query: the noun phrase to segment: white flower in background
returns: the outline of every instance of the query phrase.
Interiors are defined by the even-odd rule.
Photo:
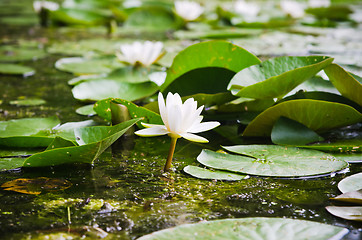
[[[161,42],[156,42],[146,41],[143,43],[137,41],[131,44],[124,44],[120,46],[120,52],[116,53],[117,58],[121,61],[126,62],[132,65],[137,65],[139,64],[145,66],[149,66],[157,61],[163,54],[163,43]]]
[[[249,2],[247,2],[243,0],[239,0],[235,2],[234,7],[234,11],[237,13],[242,15],[246,17],[255,17],[259,14],[260,10],[260,8],[257,4]]]
[[[331,5],[331,1],[329,0],[309,0],[308,3],[309,7],[314,8],[325,7],[329,7]]]
[[[140,136],[147,137],[164,135],[168,134],[171,138],[171,145],[164,171],[170,170],[174,150],[175,148],[177,139],[182,137],[188,140],[196,142],[207,143],[207,139],[197,135],[194,133],[198,133],[210,130],[220,125],[220,123],[215,121],[201,123],[203,117],[200,115],[204,106],[197,108],[197,102],[192,98],[187,99],[183,104],[179,94],[168,93],[165,104],[163,96],[160,92],[158,96],[159,111],[164,125],[141,123],[147,128],[136,131],[135,134]]]
[[[47,9],[53,11],[57,10],[59,8],[59,4],[54,2],[46,1],[34,1],[33,3],[33,7],[35,11],[35,12],[39,13],[41,10],[42,9]]]
[[[294,18],[298,18],[303,17],[304,13],[304,7],[302,3],[296,1],[290,0],[282,0],[280,3],[280,5],[283,11],[288,14]]]
[[[190,21],[192,21],[198,18],[204,11],[204,9],[199,3],[190,1],[175,1],[175,10],[177,14],[185,20]]]

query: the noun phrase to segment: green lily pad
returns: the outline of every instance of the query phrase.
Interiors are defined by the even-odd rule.
[[[306,91],[300,91],[292,95],[288,96],[277,102],[277,104],[288,101],[292,100],[301,99],[309,99],[325,101],[339,103],[348,105],[354,108],[360,112],[362,112],[362,106],[354,102],[343,96],[328,92],[318,91],[304,92]]]
[[[42,58],[46,56],[46,54],[43,50],[39,49],[35,49],[22,47],[18,46],[4,46],[0,47],[0,62],[12,62],[25,61],[34,60]]]
[[[271,134],[271,139],[274,144],[283,145],[304,145],[312,142],[323,141],[324,139],[316,133],[302,124],[296,121],[283,117],[278,119],[273,127]]]
[[[345,140],[340,140],[329,142],[322,142],[308,145],[300,146],[298,147],[308,148],[323,151],[333,152],[333,154],[340,153],[344,155],[350,155],[351,155],[351,159],[354,154],[361,153],[362,151],[362,141],[359,139],[354,139],[346,140],[348,139]],[[348,158],[348,156],[344,157]]]
[[[174,32],[174,36],[179,39],[223,39],[240,38],[255,35],[261,34],[263,32],[259,29],[255,29],[247,28],[242,29],[240,28],[227,28],[225,29],[206,29],[189,31],[181,30]]]
[[[92,11],[83,9],[69,8],[61,8],[53,12],[52,10],[50,13],[50,18],[53,22],[60,23],[68,25],[82,25],[86,26],[99,25],[105,24],[107,21],[107,17],[95,11],[96,10]]]
[[[257,217],[255,218],[227,219],[211,221],[204,221],[193,224],[186,224],[171,228],[152,233],[139,238],[139,240],[151,240],[155,239],[160,240],[172,239],[176,240],[187,239],[193,239],[197,240],[206,239],[210,240],[223,239],[289,239],[298,240],[307,239],[322,240],[334,238],[334,236],[342,237],[348,233],[348,229],[311,221],[282,218],[269,218]]]
[[[348,165],[345,161],[339,160],[328,154],[316,150],[302,149],[291,147],[286,147],[271,145],[235,145],[237,146],[222,147],[227,150],[241,155],[228,154],[215,152],[208,150],[203,150],[197,159],[202,165],[221,170],[225,170],[247,174],[263,176],[294,177],[305,176],[309,176],[328,173],[338,171],[347,167]]]
[[[362,189],[355,191],[347,192],[343,194],[337,196],[333,198],[330,199],[337,201],[352,203],[355,203],[361,205],[362,205]]]
[[[327,67],[324,70],[327,75],[332,83],[333,83],[340,93],[347,98],[352,100],[359,104],[361,107],[362,105],[362,94],[360,94],[362,91],[362,84],[358,81],[352,75],[347,72],[341,67],[335,64],[332,64]]]
[[[0,63],[0,74],[18,75],[22,75],[26,77],[29,76],[34,75],[35,73],[35,69],[25,66],[16,64],[12,64]]]
[[[129,15],[127,19],[124,23],[124,27],[127,29],[147,31],[162,31],[174,29],[178,28],[181,24],[180,19],[175,16],[170,10],[164,7],[160,6],[151,6],[147,7],[142,7],[138,9]]]
[[[92,164],[94,160],[98,158],[102,153],[140,119],[133,119],[111,127],[105,126],[99,126],[76,129],[75,132],[76,140],[79,146],[75,146],[56,148],[35,154],[25,160],[23,167],[36,167],[51,166],[63,164],[84,163]]]
[[[100,38],[102,39],[97,38],[93,39],[87,39],[76,41],[66,41],[56,42],[50,45],[47,49],[48,53],[56,54],[60,54],[74,56],[81,56],[85,55],[89,53],[95,53],[93,52],[104,54],[114,54],[119,47],[119,43],[123,41],[118,39],[116,40],[108,39]]]
[[[263,98],[272,98],[284,96],[300,84],[312,77],[321,70],[330,64],[334,59],[323,56],[310,56],[308,57],[283,57],[273,58],[256,65],[249,67],[238,72],[231,80],[228,86],[228,89],[238,96],[258,99]]]
[[[339,159],[343,160],[349,163],[362,163],[362,153],[332,153],[332,155]]]
[[[361,189],[362,189],[362,172],[355,174],[347,177],[342,180],[338,183],[338,187],[341,192],[344,193],[353,191],[357,191]]]
[[[93,108],[94,106],[94,104],[91,104],[87,105],[77,108],[75,112],[78,114],[88,116],[92,116],[96,115],[96,113]]]
[[[247,175],[237,174],[225,171],[215,170],[211,170],[190,165],[186,166],[183,170],[188,174],[194,177],[202,179],[208,179],[227,180],[231,180],[235,181],[240,180],[247,178]]]
[[[139,122],[137,124],[138,127],[143,128],[143,126],[139,123],[142,122],[156,124],[163,124],[163,122],[160,115],[146,108],[138,106],[135,104],[129,101],[121,99],[114,98],[114,99],[110,98],[108,99],[100,100],[94,104],[94,109],[98,115],[108,121],[112,121],[111,104],[111,103],[120,104],[121,104],[127,107],[130,115],[133,118],[141,118],[143,119]]]
[[[357,123],[362,121],[362,114],[350,106],[343,104],[324,101],[303,99],[299,100],[294,100],[283,102],[269,108],[257,116],[246,128],[243,133],[244,136],[270,136],[273,127],[278,119],[283,116],[298,122],[304,125],[313,131],[320,132]]]
[[[260,60],[255,56],[244,49],[226,41],[209,41],[205,42],[199,43],[190,46],[178,54],[175,58],[172,65],[167,71],[167,76],[165,81],[161,87],[162,92],[170,91],[174,88],[181,91],[187,91],[187,93],[182,95],[189,95],[199,93],[213,93],[226,91],[226,87],[232,75],[241,70],[254,64],[260,63]],[[209,71],[213,71],[221,78],[216,78],[216,77],[209,79],[210,76]],[[182,76],[188,73],[190,78],[182,77]],[[208,74],[204,78],[202,74]],[[214,89],[209,89],[211,85]],[[221,75],[223,74],[227,75],[224,77]]]
[[[82,82],[92,81],[97,80],[105,80],[121,82],[136,83],[150,82],[149,75],[153,73],[156,69],[127,67],[121,67],[123,68],[118,68],[114,70],[113,70],[107,74],[95,75],[86,76],[82,76],[72,79],[67,82],[71,85],[76,85]]]
[[[72,91],[74,98],[84,101],[95,101],[111,97],[116,98],[120,98],[131,101],[137,100],[151,95],[158,91],[158,87],[155,83],[151,82],[135,83],[119,82],[119,81],[103,79],[104,80],[94,80],[80,83],[73,88]]]
[[[333,206],[327,206],[326,209],[329,212],[333,215],[344,219],[356,221],[362,221],[362,207],[351,207]]]
[[[42,105],[46,103],[46,101],[42,99],[32,98],[34,99],[23,99],[15,100],[8,102],[12,105],[21,106],[35,106]]]
[[[350,14],[354,12],[347,6],[342,5],[338,4],[340,5],[332,5],[328,7],[306,8],[305,12],[313,15],[317,18],[322,19],[328,19],[338,21],[344,21],[348,20],[349,13]]]
[[[117,60],[116,57],[107,57],[89,58],[75,57],[70,58],[63,58],[56,61],[55,66],[58,70],[69,72],[77,75],[88,74],[93,74],[108,73],[117,68],[125,66]]]
[[[51,129],[61,123],[57,117],[50,117],[48,118],[28,118],[20,119],[5,121],[0,121],[0,129],[3,131],[0,131],[0,145],[10,146],[25,147],[35,147],[46,146],[53,140],[47,136],[51,134]]]

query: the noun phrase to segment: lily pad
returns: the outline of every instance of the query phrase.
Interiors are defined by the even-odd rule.
[[[110,98],[108,99],[100,100],[94,104],[94,109],[100,117],[101,117],[108,121],[112,121],[111,104],[111,103],[120,104],[121,104],[127,107],[130,115],[133,118],[141,118],[143,119],[139,122],[137,124],[138,127],[143,128],[143,126],[139,123],[142,122],[156,124],[163,124],[163,122],[160,115],[146,108],[137,105],[129,101],[121,99],[114,98],[114,99]]]
[[[88,74],[93,74],[108,73],[117,68],[125,66],[117,60],[116,57],[107,57],[89,58],[75,57],[70,58],[62,58],[55,62],[55,67],[59,70],[73,73],[77,75]]]
[[[337,196],[333,198],[330,199],[337,201],[352,203],[355,203],[361,205],[362,205],[362,189],[355,191],[347,192],[343,194]]]
[[[75,146],[56,148],[35,154],[25,160],[24,167],[36,167],[51,166],[63,164],[84,163],[92,164],[94,160],[98,158],[102,153],[140,119],[133,119],[111,127],[105,126],[97,126],[93,127],[76,129],[75,133],[78,145],[80,146]]]
[[[107,17],[95,11],[90,11],[85,9],[67,8],[61,8],[53,12],[52,10],[50,13],[50,19],[54,22],[69,25],[81,25],[88,26],[105,24],[107,21]]]
[[[28,99],[21,99],[15,100],[8,102],[12,105],[21,106],[36,106],[41,105],[46,103],[46,101],[42,99],[34,98],[30,99],[30,98]]]
[[[362,221],[362,207],[351,207],[333,206],[327,206],[326,209],[329,212],[333,215],[344,219],[356,221]]]
[[[25,147],[36,147],[45,146],[49,145],[53,138],[48,137],[51,133],[51,129],[61,123],[57,117],[50,117],[48,118],[28,118],[20,119],[5,121],[0,121],[0,129],[3,131],[0,131],[0,145],[10,146]]]
[[[183,170],[188,174],[194,177],[201,179],[208,179],[227,180],[231,180],[235,181],[240,180],[247,178],[247,175],[237,174],[225,171],[215,170],[211,170],[190,165],[186,166]]]
[[[322,240],[334,238],[338,239],[346,235],[349,231],[348,229],[311,221],[282,218],[268,218],[258,217],[256,218],[224,219],[222,220],[208,221],[204,221],[194,224],[186,224],[152,233],[139,238],[139,240],[151,240],[155,239],[160,240],[172,239],[176,240],[187,239],[193,239],[197,240],[206,239],[210,240],[223,239],[289,239],[298,240],[307,239]]]
[[[25,61],[34,60],[42,58],[46,56],[46,54],[43,50],[39,49],[25,48],[26,47],[16,46],[4,46],[0,47],[0,62],[14,62]]]
[[[312,77],[332,62],[334,58],[330,58],[323,56],[311,56],[307,57],[283,57],[273,58],[256,65],[249,67],[238,72],[231,80],[228,86],[228,89],[238,96],[258,99],[263,98],[272,98],[284,96],[300,84]]]
[[[225,170],[247,174],[263,176],[294,177],[318,175],[338,171],[347,167],[348,165],[345,161],[339,160],[328,154],[316,150],[302,149],[291,147],[286,147],[271,145],[235,145],[237,146],[222,147],[227,150],[241,155],[228,154],[215,152],[208,150],[203,150],[197,159],[202,165],[221,170]]]
[[[272,143],[280,145],[304,145],[312,142],[323,141],[324,139],[316,133],[304,125],[290,119],[284,117],[280,117],[276,122],[272,130],[271,135]]]
[[[80,83],[73,88],[72,91],[74,98],[84,101],[95,101],[111,97],[116,98],[120,98],[131,101],[137,100],[151,95],[155,93],[158,89],[158,86],[154,82],[133,83],[121,82],[113,80],[102,79],[100,80],[94,80]]]
[[[361,189],[362,189],[362,172],[355,174],[347,177],[342,180],[338,183],[338,187],[341,192],[344,193],[353,191],[357,191]]]
[[[142,7],[138,9],[129,15],[127,19],[124,23],[124,27],[127,29],[147,31],[163,31],[168,30],[175,29],[179,27],[181,23],[179,19],[168,9],[160,6],[150,6],[148,7]]]
[[[281,103],[269,108],[257,116],[246,128],[243,133],[244,136],[270,136],[273,127],[278,119],[283,116],[298,122],[317,132],[321,132],[332,129],[357,123],[362,121],[362,114],[350,106],[343,104],[324,101],[303,99],[299,100],[292,100]]]
[[[79,115],[92,116],[96,115],[96,112],[93,110],[94,104],[90,104],[88,105],[87,105],[80,107],[76,109],[76,113],[81,114]]]
[[[362,152],[362,141],[359,139],[353,139],[347,140],[340,140],[328,142],[321,142],[313,144],[301,146],[298,147],[308,148],[323,151],[333,152],[333,154],[335,154],[339,153],[344,155],[351,155],[351,158],[353,158],[353,155],[358,153],[358,154]],[[348,158],[348,156],[344,157]]]
[[[354,78],[351,74],[346,71],[341,67],[335,64],[332,64],[327,67],[324,70],[327,75],[332,83],[333,83],[340,93],[347,98],[352,100],[359,104],[361,107],[362,105],[362,94],[360,94],[362,91],[362,84]]]
[[[34,75],[36,70],[30,67],[16,64],[12,64],[0,63],[0,74],[18,75],[22,75],[26,77],[29,76]]]
[[[362,153],[332,153],[332,155],[339,159],[343,160],[349,163],[362,163]]]
[[[202,90],[205,88],[207,89],[213,86],[215,91],[226,91],[226,87],[232,75],[241,70],[254,64],[260,63],[260,60],[254,55],[242,48],[226,41],[208,41],[206,42],[198,43],[190,46],[178,54],[175,58],[171,67],[167,71],[167,76],[165,81],[161,88],[161,92],[170,91],[166,89],[171,89],[172,85],[177,83],[177,89],[183,90],[183,88],[189,89],[194,88],[193,93],[188,93],[187,95],[198,93],[216,93],[214,92],[206,92]],[[192,81],[187,78],[180,78],[183,80],[178,83],[180,77],[185,74],[193,70],[202,69],[204,68],[209,69],[215,68],[215,71],[219,70],[224,73],[228,73],[226,77],[219,79],[214,78],[211,83],[208,78],[203,78],[199,74],[194,75],[202,78],[195,80],[194,78]]]

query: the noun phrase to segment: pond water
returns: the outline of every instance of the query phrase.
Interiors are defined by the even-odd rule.
[[[326,206],[331,205],[329,198],[339,195],[338,182],[348,176],[362,171],[361,163],[350,164],[348,172],[306,179],[291,179],[260,177],[252,177],[239,181],[227,181],[203,180],[192,177],[182,171],[185,166],[195,163],[197,155],[205,148],[219,150],[221,145],[233,144],[227,139],[213,131],[204,134],[211,142],[206,145],[179,140],[177,145],[173,164],[176,171],[169,173],[161,173],[168,151],[169,137],[143,138],[132,136],[123,136],[97,159],[92,166],[83,164],[38,168],[23,168],[0,173],[0,184],[16,179],[44,177],[66,181],[70,188],[55,190],[44,190],[38,195],[21,193],[0,189],[0,239],[67,239],[85,238],[90,239],[133,239],[155,231],[187,223],[195,223],[200,221],[233,218],[256,217],[282,217],[309,220],[348,228],[352,231],[342,239],[354,240],[362,239],[361,223],[341,219],[332,215],[325,210]],[[0,121],[22,118],[58,116],[62,123],[86,120],[91,117],[76,115],[75,110],[85,104],[73,97],[68,81],[73,78],[73,74],[60,71],[54,67],[55,62],[65,56],[59,53],[53,53],[39,60],[22,62],[26,65],[36,69],[36,74],[28,77],[13,75],[0,75]],[[0,9],[6,8],[10,11],[0,10],[2,21],[0,31],[1,43],[19,43],[25,46],[43,45],[47,48],[54,42],[98,38],[107,39],[105,28],[40,28],[37,17],[31,10],[31,1],[10,1],[2,0]],[[282,44],[284,38],[294,41],[307,41],[308,37],[315,36],[316,43],[313,47],[324,54],[334,55],[343,61],[345,56],[356,63],[348,66],[357,74],[362,72],[360,63],[362,50],[362,31],[360,25],[344,27],[345,32],[353,30],[353,36],[345,35],[338,44],[344,44],[345,50],[329,51],[327,40],[322,39],[334,32],[332,28],[321,28],[311,35],[286,33],[280,29],[268,32],[269,48],[252,45],[250,47],[263,58],[279,55],[303,54],[306,49]],[[39,106],[15,106],[8,103],[13,100],[24,98],[42,98],[46,103]],[[167,39],[167,35],[141,34],[128,34],[129,39]],[[249,140],[244,143],[271,143],[267,140]],[[178,44],[188,45],[191,40],[179,40]],[[248,43],[244,38],[238,38],[231,41]],[[116,35],[112,40],[124,40],[125,38]],[[95,121],[102,122],[100,117],[92,117]],[[362,6],[355,3],[355,8],[361,10]],[[353,134],[362,134],[358,128]],[[314,31],[306,27],[303,31]],[[272,35],[276,38],[274,43],[271,39]],[[291,41],[290,45],[299,45]]]

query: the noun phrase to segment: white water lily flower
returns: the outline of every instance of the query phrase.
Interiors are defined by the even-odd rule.
[[[131,44],[123,44],[120,48],[121,52],[117,52],[116,55],[119,60],[125,62],[127,62],[132,65],[136,65],[140,64],[144,66],[149,66],[154,63],[162,56],[163,52],[163,43],[161,42],[156,42],[146,41],[142,43],[138,41],[135,42]]]
[[[303,16],[305,12],[304,11],[304,7],[302,3],[296,1],[290,0],[282,0],[280,3],[280,5],[283,11],[288,14],[294,18],[299,18]]]
[[[234,9],[235,12],[242,15],[246,17],[254,18],[258,15],[260,11],[260,7],[256,4],[255,3],[247,2],[243,0],[239,0],[235,2]]]
[[[182,137],[188,140],[197,142],[201,142],[205,143],[209,140],[200,136],[193,134],[210,130],[220,125],[220,122],[206,122],[200,123],[204,117],[200,116],[204,106],[197,108],[197,102],[192,98],[187,99],[183,104],[181,98],[178,94],[168,93],[165,104],[163,96],[160,92],[158,98],[159,109],[161,117],[165,125],[160,125],[141,123],[145,128],[134,133],[140,136],[156,136],[168,134],[172,138],[178,138]]]
[[[34,1],[33,4],[33,9],[34,7],[35,12],[39,13],[41,10],[42,9],[47,9],[53,11],[57,10],[59,8],[59,4],[55,2],[45,1]]]
[[[199,3],[190,1],[175,1],[175,7],[176,13],[180,16],[185,20],[190,21],[192,21],[198,18],[204,11],[204,9]]]

